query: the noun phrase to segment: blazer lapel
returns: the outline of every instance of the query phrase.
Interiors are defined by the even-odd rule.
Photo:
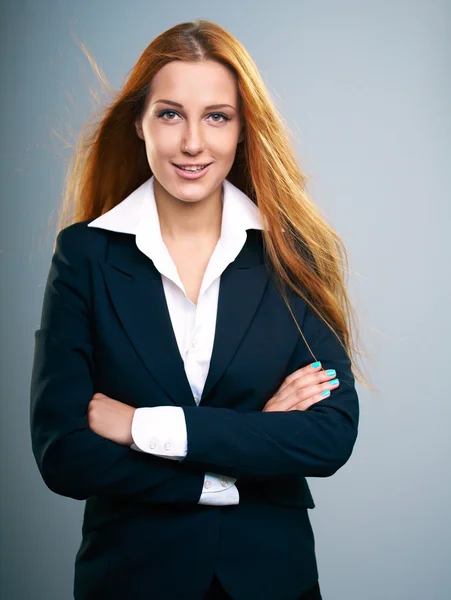
[[[152,376],[176,405],[196,406],[186,374],[173,329],[165,297],[161,276],[151,260],[137,248],[134,235],[112,234],[107,259],[101,266],[113,305],[131,343]],[[247,241],[239,255],[227,268],[221,277],[214,342],[209,371],[202,395],[201,404],[205,401],[224,372],[236,351],[257,309],[268,281],[268,276],[262,253],[261,232],[249,229]]]
[[[107,261],[101,265],[112,302],[123,327],[127,334],[131,343],[152,376],[176,405],[196,405],[184,368],[183,360],[180,354],[170,318],[160,273],[155,267],[152,261],[137,248],[134,236],[114,234],[111,238]]]
[[[200,403],[205,405],[209,396],[228,366],[240,344],[255,314],[268,282],[268,274],[264,262],[261,241],[261,232],[249,229],[247,241],[239,255],[227,268],[221,276],[216,325],[212,355],[208,374],[203,391]]]

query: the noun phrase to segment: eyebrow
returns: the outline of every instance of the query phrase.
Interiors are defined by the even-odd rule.
[[[176,107],[183,108],[183,105],[179,103],[166,99],[159,99],[154,102],[154,104],[159,103],[165,103]],[[205,107],[205,110],[216,109],[222,108],[225,107],[229,107],[233,109],[233,110],[237,110],[232,106],[228,104],[216,104],[214,105],[210,105]]]

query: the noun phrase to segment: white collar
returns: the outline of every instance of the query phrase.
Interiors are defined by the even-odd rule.
[[[135,234],[137,247],[152,260],[159,271],[174,281],[183,289],[176,267],[162,238],[157,208],[154,193],[154,176],[152,176],[117,205],[99,217],[89,223],[87,227],[94,227],[122,233]],[[247,229],[263,229],[260,211],[253,201],[238,188],[226,179],[223,183],[223,204],[221,234],[215,253],[220,255],[220,262],[213,261],[204,279],[201,292],[209,285],[216,275],[219,265],[223,268],[235,259],[245,242]]]
[[[136,234],[143,216],[155,216],[159,227],[159,222],[154,193],[154,176],[151,177],[113,208],[89,223],[88,227],[95,227],[123,233]],[[237,230],[244,231],[250,229],[263,229],[260,213],[254,202],[238,188],[226,179],[223,182],[223,208],[221,238],[225,240]]]

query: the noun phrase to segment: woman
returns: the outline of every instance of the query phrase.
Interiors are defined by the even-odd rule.
[[[303,600],[321,598],[313,537],[307,509],[314,507],[305,476],[330,477],[350,458],[357,435],[359,410],[352,369],[351,309],[344,285],[343,265],[346,252],[338,235],[324,222],[304,190],[305,178],[298,167],[287,134],[250,56],[237,40],[216,24],[202,20],[176,25],[153,40],[137,62],[123,88],[77,152],[65,199],[75,209],[71,224],[60,229],[46,286],[40,328],[36,331],[31,393],[31,427],[34,456],[46,485],[58,494],[86,501],[81,545],[76,558],[74,592],[75,599],[121,598]]]

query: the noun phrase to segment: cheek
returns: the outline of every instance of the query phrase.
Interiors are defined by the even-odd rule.
[[[156,158],[172,153],[175,145],[177,144],[177,133],[174,128],[161,126],[162,124],[151,119],[143,122],[143,129],[144,139],[148,156],[152,155]]]
[[[208,147],[212,154],[218,158],[221,158],[228,161],[235,157],[239,135],[236,131],[225,131],[220,134],[211,136],[209,143],[207,143]]]
[[[145,141],[147,154],[157,159],[160,157],[164,157],[172,154],[174,146],[174,142],[171,135],[163,135],[161,131],[152,131],[148,130],[145,134]]]

